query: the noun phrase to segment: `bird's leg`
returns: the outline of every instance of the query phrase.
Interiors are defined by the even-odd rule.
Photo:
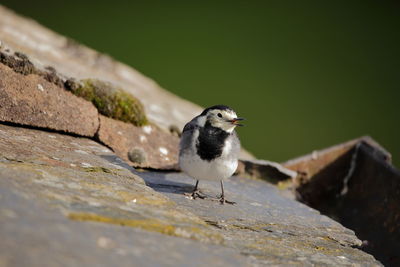
[[[205,195],[201,194],[199,189],[198,188],[199,180],[196,180],[196,184],[193,191],[191,195],[192,198],[195,199],[198,197],[202,199],[206,198],[205,197]]]
[[[224,189],[223,182],[222,180],[220,181],[221,187],[221,195],[219,199],[220,203],[223,204],[227,203],[228,204],[236,204],[236,202],[226,200],[224,196]]]
[[[196,182],[193,192],[199,191],[198,190],[198,188],[199,180],[196,180]]]
[[[223,182],[221,179],[220,183],[221,187],[221,192],[222,192],[220,197],[220,201],[222,205],[223,204],[225,203],[224,193],[224,189]]]

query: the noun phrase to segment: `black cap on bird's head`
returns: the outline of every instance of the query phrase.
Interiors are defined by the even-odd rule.
[[[225,105],[215,105],[210,107],[209,107],[203,110],[203,112],[199,115],[205,115],[211,110],[226,110],[233,111],[233,112],[235,111],[231,108]]]

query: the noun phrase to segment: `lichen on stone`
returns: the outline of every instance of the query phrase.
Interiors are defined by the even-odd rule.
[[[111,170],[107,168],[103,167],[85,167],[82,169],[86,172],[97,172],[112,173],[114,174],[115,173]]]
[[[65,83],[65,87],[78,96],[92,102],[96,107],[100,113],[108,117],[127,122],[134,124],[132,125],[141,126],[146,125],[148,122],[142,103],[136,98],[130,94],[108,82],[106,82],[94,79],[85,79],[78,82],[71,80],[67,80]]]
[[[106,223],[132,227],[139,228],[143,229],[148,231],[157,232],[169,235],[175,235],[175,227],[155,220],[147,219],[140,220],[136,219],[113,218],[105,216],[92,213],[72,213],[68,214],[69,219],[80,221],[89,221]]]
[[[146,162],[146,157],[147,159],[146,153],[143,149],[139,148],[132,148],[128,153],[128,157],[130,161],[135,163],[142,164]]]
[[[79,212],[72,212],[68,214],[68,218],[72,220],[79,221],[88,221],[104,223],[130,227],[137,228],[148,231],[153,232],[184,238],[188,238],[200,241],[209,242],[217,244],[223,243],[223,237],[216,233],[210,232],[206,229],[201,229],[195,226],[180,226],[172,224],[168,222],[155,219],[146,218],[140,219],[115,218],[93,213]]]

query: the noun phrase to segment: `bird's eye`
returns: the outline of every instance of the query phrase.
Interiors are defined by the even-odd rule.
[[[218,117],[222,118],[222,114],[220,113],[217,114]]]

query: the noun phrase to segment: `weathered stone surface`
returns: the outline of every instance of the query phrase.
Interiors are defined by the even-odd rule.
[[[251,256],[253,265],[280,266],[378,266],[381,265],[369,255],[354,247],[360,246],[361,242],[351,230],[345,228],[338,223],[314,210],[288,198],[283,197],[276,187],[263,181],[234,177],[225,182],[225,194],[228,199],[238,203],[234,205],[220,205],[217,199],[194,200],[187,198],[182,194],[193,189],[194,180],[180,173],[172,173],[164,174],[147,172],[140,174],[147,184],[157,191],[161,192],[177,203],[186,210],[195,214],[206,221],[216,229],[223,236],[225,245],[239,250],[242,254]],[[199,185],[202,192],[211,197],[217,196],[220,192],[219,183],[201,181]]]
[[[248,260],[231,249],[215,245],[197,242],[190,239],[177,238],[156,233],[141,230],[137,228],[126,227],[104,223],[80,223],[68,219],[61,213],[51,208],[47,202],[36,199],[30,195],[22,193],[17,183],[11,184],[12,180],[0,179],[1,210],[0,215],[0,230],[1,234],[0,251],[0,266],[12,267],[23,266],[41,267],[46,266],[56,267],[61,266],[184,266],[192,265],[197,266],[246,266]]]
[[[37,74],[37,70],[33,64],[29,60],[26,55],[25,55],[21,53],[15,53],[14,55],[10,55],[10,54],[4,51],[0,51],[0,62],[14,70],[16,72],[24,75],[33,74]]]
[[[353,247],[361,244],[352,231],[311,209],[299,203],[281,196],[276,188],[264,182],[236,177],[226,183],[227,198],[237,201],[238,205],[221,205],[212,199],[200,200],[189,200],[183,193],[192,190],[193,180],[179,173],[137,172],[118,158],[108,149],[88,139],[0,125],[0,234],[2,238],[0,245],[0,265],[11,266],[29,265],[34,266],[64,266],[92,264],[102,266],[118,265],[130,267],[133,263],[141,266],[166,265],[199,265],[222,266],[268,265],[379,266],[373,257]],[[217,183],[200,183],[201,188],[208,194],[215,195],[219,190]]]
[[[390,163],[390,154],[369,137],[363,137],[290,161],[284,165],[304,174],[303,179],[296,182],[295,189],[299,200],[329,216],[355,231],[358,237],[364,240],[363,249],[371,254],[388,266],[400,266],[400,258],[397,254],[400,250],[400,208],[400,171],[394,168]]]
[[[86,136],[94,136],[98,128],[98,114],[96,108],[90,103],[72,94],[39,76],[35,75],[24,75],[15,72],[8,67],[0,63],[0,121],[39,127]]]
[[[147,187],[139,176],[132,174],[133,169],[123,162],[108,149],[88,139],[65,136],[57,134],[0,125],[0,250],[0,266],[81,266],[85,265],[108,266],[129,266],[133,264],[141,266],[168,265],[192,265],[244,266],[248,260],[232,249],[219,246],[223,241],[221,235],[205,222],[192,213],[182,210],[171,200]]]
[[[167,170],[178,169],[178,158],[179,140],[177,137],[165,132],[154,125],[149,125],[142,127],[137,127],[131,124],[111,119],[104,116],[100,115],[100,128],[98,134],[98,139],[103,143],[112,148],[118,156],[130,163],[133,166]]]

